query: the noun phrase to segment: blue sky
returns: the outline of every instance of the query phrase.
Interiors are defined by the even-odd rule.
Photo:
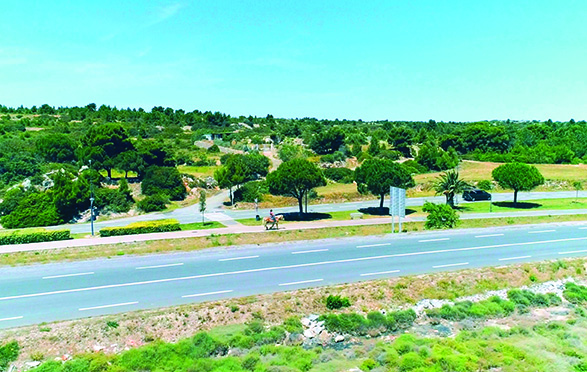
[[[10,106],[50,104],[56,106],[81,106],[91,102],[121,107],[166,107],[220,111],[236,116],[241,115],[362,119],[470,121],[488,119],[587,119],[587,2],[583,0],[497,0],[489,1],[451,0],[325,1],[315,0],[170,1],[156,0],[64,0],[42,1],[21,0],[3,3],[0,24],[0,103]]]

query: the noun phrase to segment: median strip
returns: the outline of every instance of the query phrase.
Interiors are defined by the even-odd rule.
[[[301,281],[286,283],[279,284],[279,286],[288,286],[302,284],[320,282],[324,280],[322,279],[315,279],[313,280],[309,280]]]
[[[462,263],[448,264],[442,265],[438,265],[432,267],[434,268],[443,268],[457,266],[462,266],[470,264],[468,263],[470,262],[466,262]]]
[[[137,302],[125,302],[127,303],[122,303],[106,305],[96,306],[94,307],[80,308],[79,311],[85,311],[99,309],[111,308],[125,306],[134,305],[139,303]]]
[[[87,272],[83,273],[67,274],[60,275],[48,276],[42,277],[43,280],[61,278],[72,277],[83,276],[92,275],[95,273],[93,272]]]
[[[219,291],[203,293],[187,295],[182,296],[182,298],[187,298],[198,297],[209,296],[218,294],[222,294],[229,293],[233,292],[233,290],[222,290],[224,291]]]

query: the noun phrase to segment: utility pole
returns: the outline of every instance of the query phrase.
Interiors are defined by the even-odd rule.
[[[93,161],[89,160],[90,178],[90,202],[91,222],[91,235],[94,236],[94,210],[93,203],[95,199],[94,200],[93,190],[92,169],[91,165]]]

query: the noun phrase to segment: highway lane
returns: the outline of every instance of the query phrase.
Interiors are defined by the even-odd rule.
[[[587,255],[587,224],[554,224],[536,227],[500,228],[434,232],[378,237],[366,237],[223,249],[215,249],[188,253],[107,259],[79,262],[0,269],[0,328],[120,312],[294,289],[421,273],[507,264]]]

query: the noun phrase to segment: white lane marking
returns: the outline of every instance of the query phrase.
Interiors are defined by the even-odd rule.
[[[534,234],[545,233],[554,232],[557,230],[542,230],[540,231],[529,231],[528,234]]]
[[[582,230],[586,230],[587,228],[587,227],[581,227],[578,229]]]
[[[99,309],[109,308],[125,306],[134,305],[139,303],[137,302],[125,302],[127,303],[122,303],[106,305],[91,307],[84,308],[80,308],[79,311],[85,311]]]
[[[315,250],[311,250],[301,251],[291,252],[291,254],[300,254],[311,253],[324,252],[329,250],[327,249],[319,249]]]
[[[384,271],[380,272],[368,273],[360,274],[360,276],[367,276],[380,275],[393,273],[397,273],[401,270],[391,270],[389,271]]]
[[[204,296],[208,296],[218,294],[230,293],[234,291],[232,290],[222,290],[224,291],[219,291],[203,293],[187,295],[182,296],[182,298],[200,297]]]
[[[22,319],[24,317],[22,316],[16,316],[18,317],[14,317],[4,318],[0,319],[0,322],[7,321]]]
[[[378,244],[362,245],[355,247],[358,248],[363,248],[374,247],[385,246],[389,246],[392,244],[390,243],[382,243]]]
[[[457,263],[453,264],[439,265],[433,266],[433,268],[441,268],[457,266],[462,266],[470,264],[467,262],[463,262],[465,263]]]
[[[568,254],[583,253],[587,252],[587,250],[578,250],[574,251],[560,252],[557,254],[561,255]]]
[[[493,237],[504,236],[504,234],[490,234],[486,235],[480,235],[474,237],[476,238],[480,238]]]
[[[83,273],[67,274],[60,275],[48,276],[42,277],[43,280],[59,278],[72,277],[81,276],[92,275],[95,273],[93,272],[87,272]]]
[[[185,264],[183,263],[176,263],[172,264],[168,264],[149,266],[137,267],[136,270],[154,269],[159,268],[163,268],[170,267],[181,266]]]
[[[520,259],[531,258],[531,256],[520,256],[516,257],[502,258],[499,259],[499,261],[501,261],[515,260]]]
[[[230,261],[241,260],[257,258],[260,256],[256,255],[253,255],[255,256],[251,256],[239,257],[231,258],[219,259],[219,262]]]
[[[418,242],[422,243],[425,242],[430,242],[443,241],[450,240],[450,238],[437,238],[439,239],[435,239],[419,240]]]
[[[316,279],[312,280],[308,280],[295,282],[283,283],[279,284],[279,286],[287,286],[301,284],[309,283],[320,282],[324,280],[322,279]]]
[[[148,281],[124,283],[82,288],[62,290],[55,291],[12,296],[0,297],[0,301],[60,294],[72,293],[114,288],[129,287],[134,286],[181,281],[204,278],[243,274],[289,269],[307,267],[319,266],[332,264],[356,262],[401,257],[419,256],[424,255],[480,250],[495,248],[544,244],[578,241],[586,241],[587,237],[580,238],[570,238],[551,240],[529,242],[517,243],[508,243],[496,245],[449,249],[384,255],[325,261],[310,263],[268,267],[227,272],[204,274],[182,277],[152,280]]]

